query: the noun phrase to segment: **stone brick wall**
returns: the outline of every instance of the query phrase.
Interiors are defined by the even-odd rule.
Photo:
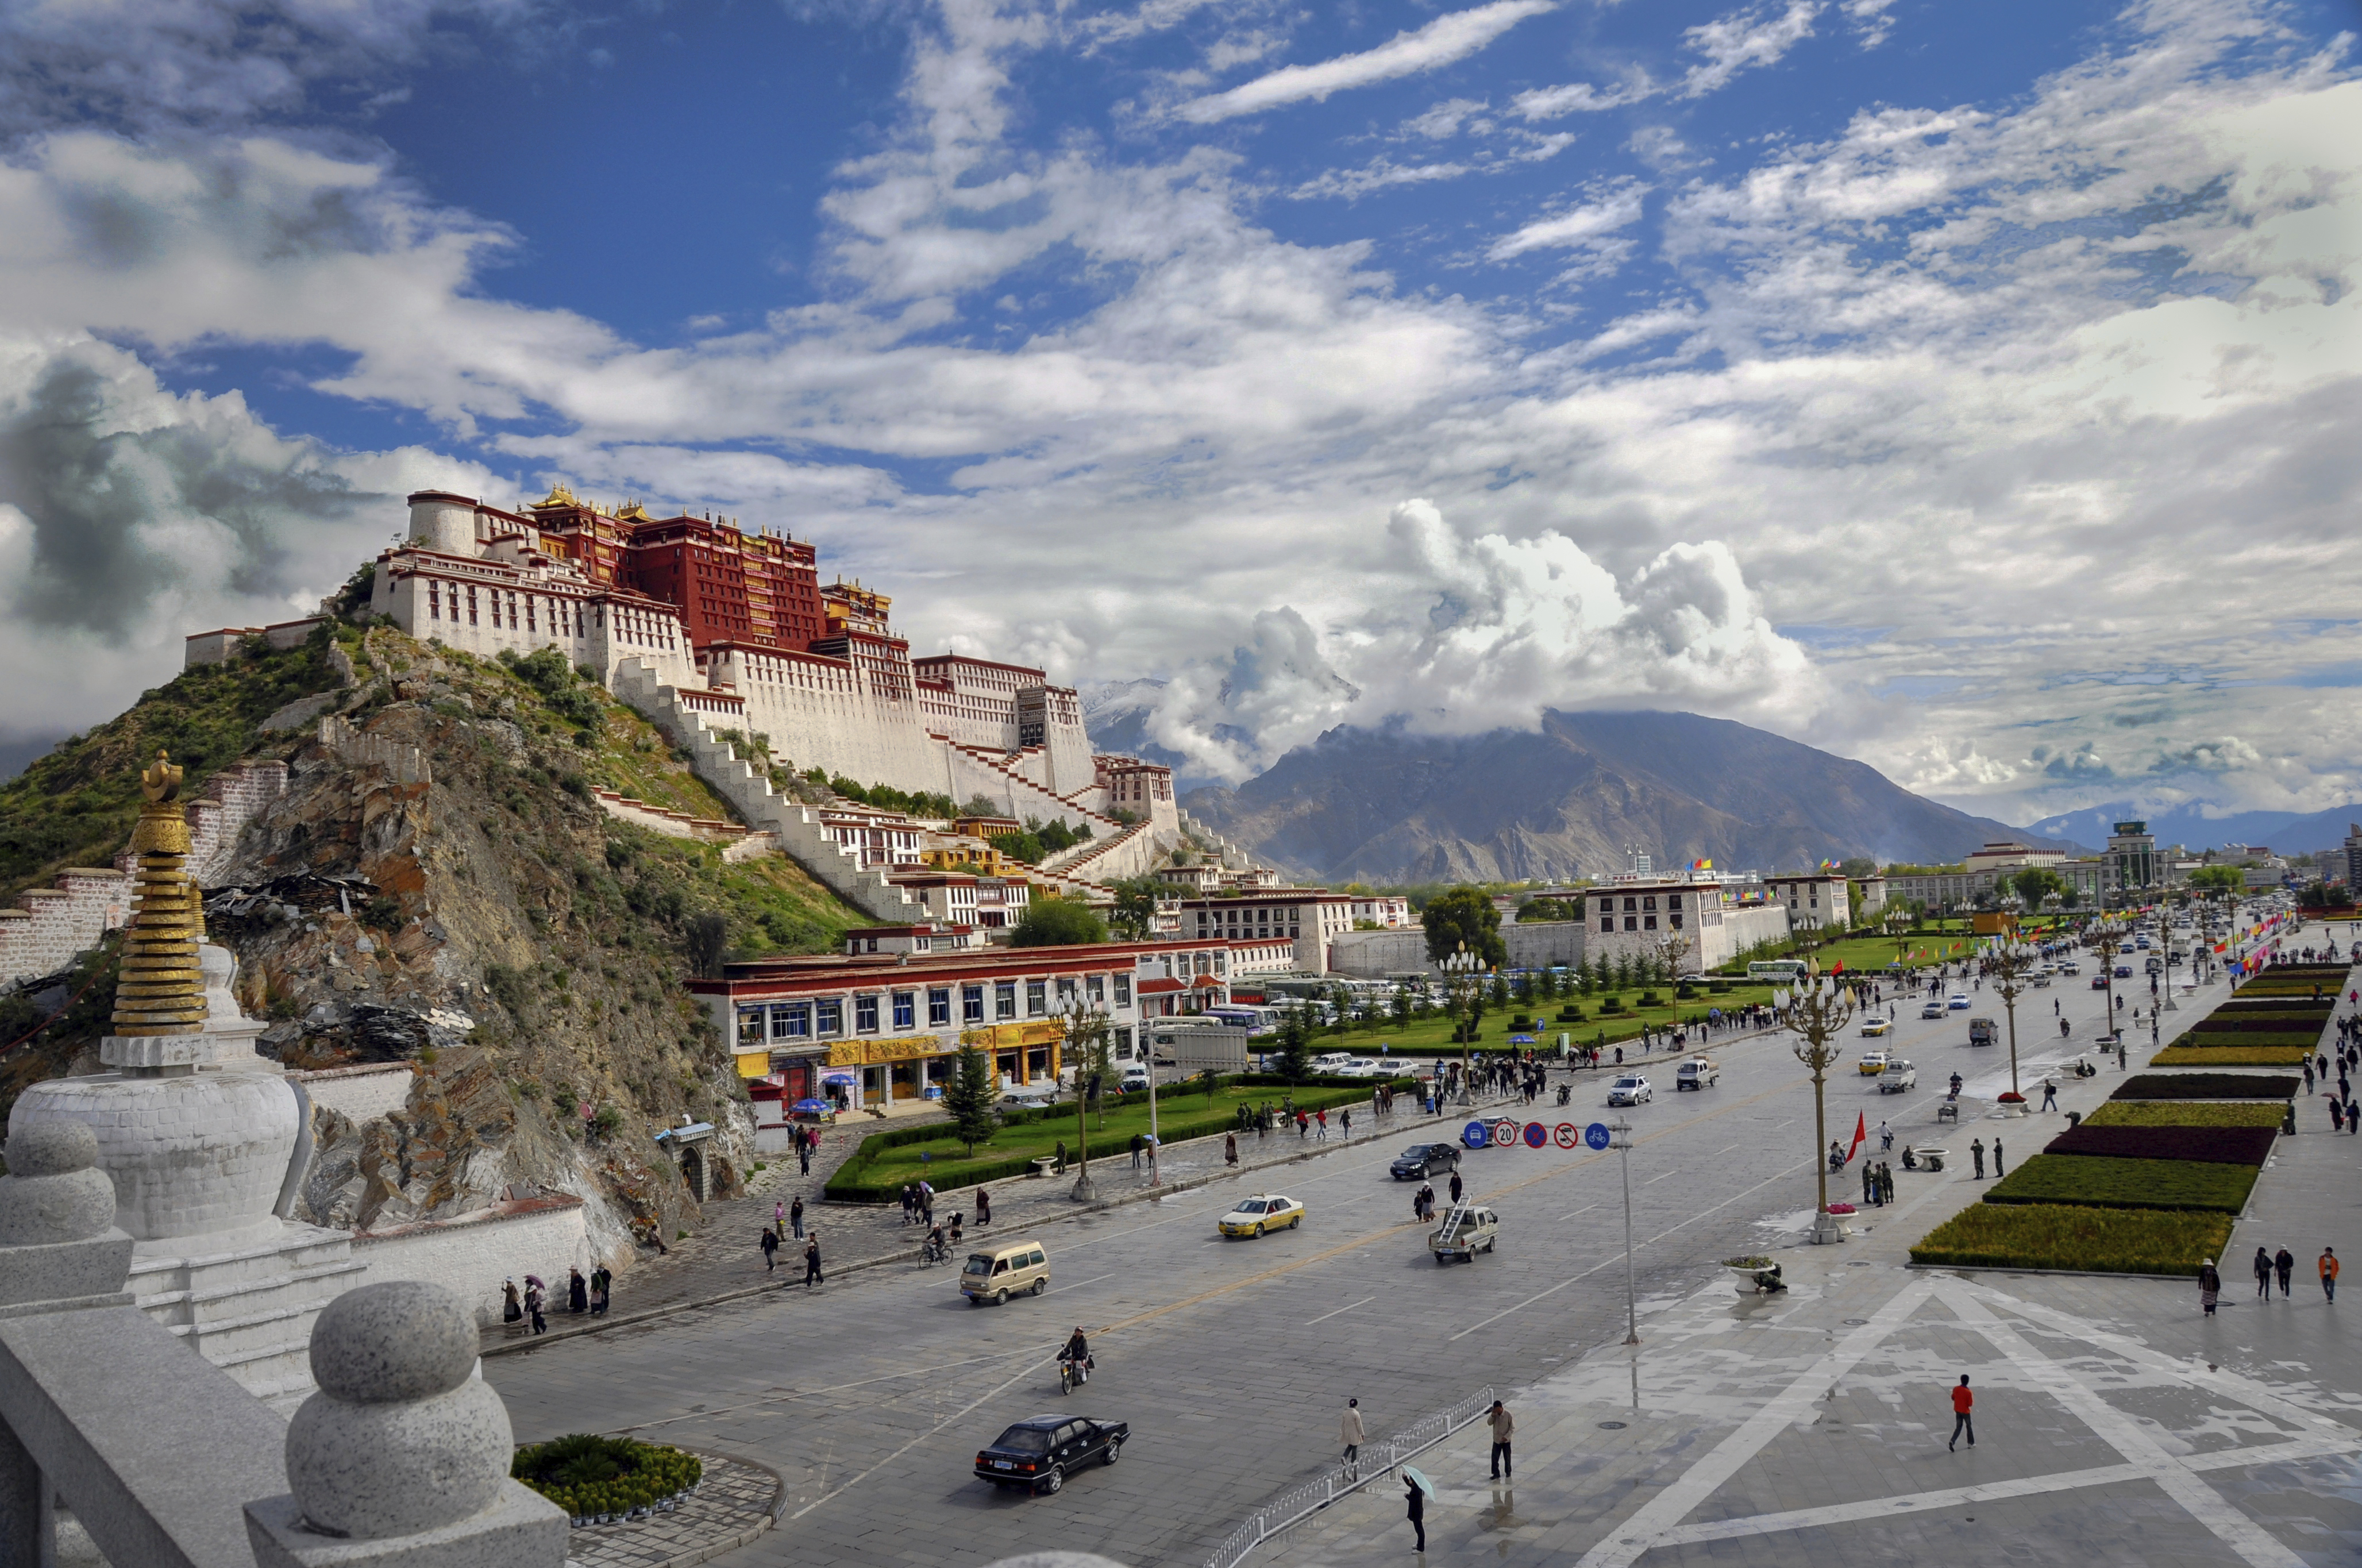
[[[126,851],[114,868],[77,867],[60,872],[50,888],[29,889],[18,896],[13,908],[0,909],[0,986],[57,973],[130,918],[132,857]],[[237,765],[215,774],[188,810],[193,846],[187,868],[201,886],[228,865],[244,827],[285,791],[287,772],[284,763],[270,761]]]
[[[527,1272],[541,1276],[557,1304],[563,1305],[568,1267],[580,1267],[587,1276],[594,1266],[583,1200],[569,1195],[502,1202],[485,1210],[444,1220],[425,1221],[353,1235],[352,1256],[368,1264],[370,1283],[411,1278],[447,1286],[470,1305],[480,1328],[501,1321],[502,1280],[514,1279],[521,1293]]]
[[[287,1076],[302,1082],[314,1108],[335,1110],[358,1124],[399,1111],[406,1104],[415,1075],[407,1062],[293,1072]]]

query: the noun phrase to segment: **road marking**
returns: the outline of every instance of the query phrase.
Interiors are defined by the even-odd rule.
[[[1731,1152],[1742,1147],[1742,1143],[1735,1143],[1713,1153],[1715,1154],[1707,1157],[1716,1157],[1722,1154]]]
[[[1640,1185],[1644,1187],[1666,1179],[1678,1173],[1680,1167],[1675,1167],[1646,1180]]]
[[[1372,1296],[1306,1322],[1303,1326],[1312,1326],[1376,1299],[1376,1296]]]
[[[1066,1285],[1051,1286],[1047,1294],[1055,1294],[1076,1289],[1116,1276],[1123,1271],[1112,1271],[1088,1279],[1070,1283]]]
[[[789,1516],[790,1519],[800,1518],[828,1501],[848,1490],[922,1442],[929,1441],[951,1424],[1004,1391],[1021,1378],[1053,1364],[1054,1353],[1032,1363],[966,1406],[938,1421],[934,1425],[858,1474],[851,1476]]]
[[[1562,1222],[1595,1209],[1600,1206],[1596,1202],[1557,1217],[1552,1223]]]
[[[1581,1557],[1576,1568],[1627,1568],[1751,1461],[1783,1431],[1810,1414],[1815,1401],[1902,1324],[1935,1293],[1934,1280],[1914,1280],[1876,1313],[1868,1324],[1852,1331],[1721,1441],[1678,1479],[1643,1504],[1609,1536]]]

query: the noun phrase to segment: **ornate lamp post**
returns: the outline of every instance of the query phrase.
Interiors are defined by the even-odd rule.
[[[1851,988],[1840,988],[1830,977],[1819,975],[1814,962],[1808,958],[1806,974],[1794,992],[1782,988],[1774,991],[1773,1005],[1782,1010],[1783,1027],[1797,1037],[1791,1044],[1795,1056],[1811,1071],[1815,1098],[1815,1158],[1817,1175],[1818,1198],[1812,1241],[1818,1245],[1845,1240],[1844,1225],[1828,1211],[1825,1092],[1827,1070],[1842,1054],[1836,1042],[1855,1011],[1856,999]]]
[[[1897,965],[1907,966],[1910,933],[1915,922],[1912,911],[1898,905],[1889,909],[1881,921],[1887,938],[1895,945]]]
[[[1473,1104],[1473,1067],[1468,1048],[1467,1011],[1475,986],[1475,972],[1484,966],[1482,956],[1468,950],[1462,941],[1454,953],[1446,956],[1440,966],[1445,972],[1454,1022],[1462,1048],[1462,1074],[1460,1103],[1464,1106]]]
[[[1096,1188],[1087,1168],[1087,1108],[1099,1083],[1096,1057],[1109,1024],[1107,1013],[1090,1007],[1078,992],[1066,1005],[1060,1017],[1063,1051],[1075,1064],[1078,1132],[1078,1175],[1069,1196],[1077,1202],[1096,1202]]]
[[[2114,919],[2103,917],[2094,927],[2093,950],[2099,955],[2106,985],[2108,1033],[2112,1033],[2118,1028],[2115,1017],[2116,1004],[2113,988],[2114,958],[2124,948],[2123,928]]]
[[[1995,982],[1996,991],[2003,1000],[2008,1028],[2012,1094],[2020,1094],[2014,1022],[2014,1006],[2040,956],[2038,947],[2020,940],[1998,939],[1988,944],[1984,955]]]

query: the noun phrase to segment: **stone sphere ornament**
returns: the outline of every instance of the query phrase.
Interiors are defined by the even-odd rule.
[[[469,1519],[494,1505],[508,1477],[513,1436],[505,1407],[494,1389],[473,1376],[478,1337],[471,1314],[454,1291],[422,1281],[397,1281],[362,1286],[338,1297],[323,1310],[313,1333],[310,1365],[320,1390],[305,1400],[290,1423],[285,1447],[290,1489],[313,1528],[352,1539],[375,1540],[419,1533]]]

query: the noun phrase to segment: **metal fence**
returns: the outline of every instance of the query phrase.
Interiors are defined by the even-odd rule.
[[[1494,1401],[1495,1390],[1489,1386],[1450,1407],[1428,1416],[1381,1443],[1362,1444],[1356,1479],[1347,1479],[1341,1465],[1267,1502],[1224,1538],[1206,1560],[1206,1568],[1231,1568],[1264,1540],[1357,1490],[1391,1474],[1396,1468],[1485,1414]]]

